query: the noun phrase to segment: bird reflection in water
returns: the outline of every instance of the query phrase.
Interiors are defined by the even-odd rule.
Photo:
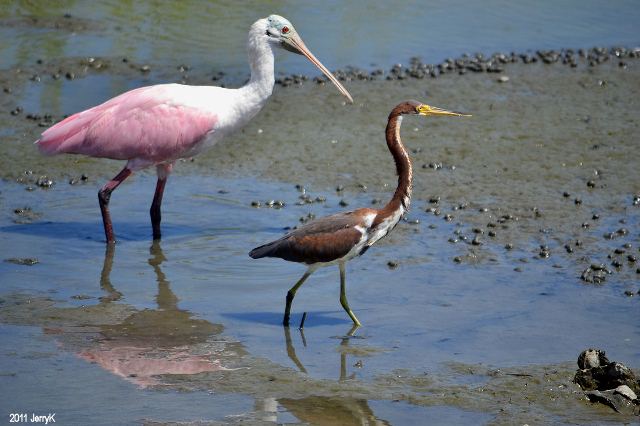
[[[360,326],[354,324],[346,334],[346,335],[338,337],[341,341],[339,350],[340,354],[340,373],[339,380],[342,381],[355,378],[355,373],[353,373],[349,376],[347,376],[347,369],[346,365],[347,361],[347,355],[349,352],[349,344],[350,340],[360,338],[354,334]],[[287,355],[296,366],[300,372],[307,374],[307,371],[297,356],[294,344],[291,336],[290,327],[286,326],[284,328],[283,326],[285,339]],[[298,329],[303,346],[306,348],[307,345],[303,327]]]
[[[367,399],[362,399],[346,397],[309,396],[309,397],[298,399],[292,399],[284,398],[277,401],[293,415],[304,424],[337,425],[349,426],[378,425],[391,425],[388,421],[378,418],[369,405]]]
[[[244,348],[238,343],[223,341],[215,337],[222,333],[224,326],[193,317],[193,313],[178,308],[178,299],[171,289],[170,285],[161,269],[161,265],[166,259],[159,242],[155,241],[150,249],[151,256],[148,261],[156,275],[158,290],[156,298],[157,309],[146,309],[134,312],[119,323],[111,325],[102,325],[93,346],[81,350],[78,354],[80,358],[98,365],[104,369],[141,387],[162,385],[161,375],[189,375],[227,369],[222,365],[225,359],[236,359],[244,353]],[[106,250],[100,284],[106,295],[100,299],[102,304],[109,304],[120,299],[123,295],[112,285],[110,277],[115,253],[115,246],[109,245]]]
[[[112,245],[107,246],[99,284],[104,292],[99,304],[85,307],[57,308],[47,313],[47,318],[54,316],[63,320],[46,324],[45,333],[56,335],[60,345],[74,351],[82,359],[91,362],[141,388],[153,388],[175,386],[193,380],[191,375],[227,370],[229,366],[235,366],[248,353],[240,343],[226,341],[221,338],[224,326],[193,317],[192,313],[178,307],[178,300],[160,266],[166,259],[158,241],[150,249],[149,265],[153,268],[158,286],[156,298],[157,309],[138,310],[122,301],[125,296],[117,290],[111,279],[116,247]],[[259,386],[260,390],[255,389],[250,377],[244,388],[248,394],[256,392],[254,412],[247,415],[248,421],[279,422],[279,415],[284,410],[305,424],[388,425],[377,417],[365,398],[343,396],[338,397],[315,395],[313,380],[308,383],[308,391],[299,398],[280,398],[277,389]],[[354,327],[341,337],[338,349],[340,356],[339,381],[354,380],[355,374],[348,374],[348,362],[353,363],[354,349],[350,344],[358,327]],[[284,328],[287,353],[300,372],[307,375],[307,371],[297,356],[289,328]],[[198,382],[206,388],[217,389],[219,378],[215,375],[213,381],[205,379]],[[296,383],[301,378],[291,371],[289,379]],[[300,332],[302,343],[306,347],[304,332]],[[179,377],[189,375],[184,380]]]
[[[257,401],[257,409],[266,413],[272,412],[272,417],[265,416],[262,420],[277,422],[277,408],[278,404],[283,407],[300,421],[306,424],[372,425],[389,425],[390,423],[377,417],[369,405],[367,399],[346,397],[330,397],[314,395],[297,399],[289,398],[276,399],[270,398]],[[355,372],[349,375],[347,371],[347,355],[351,353],[350,344],[351,340],[359,338],[355,333],[359,326],[355,325],[343,336],[338,337],[341,341],[339,346],[340,362],[339,381],[345,381],[355,379]],[[300,372],[307,374],[307,370],[297,356],[289,327],[283,327],[285,339],[287,355],[296,366]],[[304,329],[300,328],[299,332],[303,347],[307,347]]]

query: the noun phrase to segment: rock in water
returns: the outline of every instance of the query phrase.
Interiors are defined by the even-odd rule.
[[[610,362],[606,356],[604,351],[596,349],[587,349],[580,354],[578,360],[578,369],[574,377],[574,382],[584,390],[587,397],[591,402],[597,402],[607,405],[617,412],[625,414],[633,414],[640,404],[637,394],[640,390],[640,382],[631,369],[618,362]]]
[[[597,349],[591,349],[591,348],[582,352],[579,356],[578,361],[578,365],[580,369],[589,369],[594,367],[598,367],[602,365],[609,364],[609,361],[606,357],[605,352]]]

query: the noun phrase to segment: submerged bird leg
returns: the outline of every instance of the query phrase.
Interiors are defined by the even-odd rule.
[[[346,280],[345,265],[344,261],[339,263],[340,277],[340,302],[343,308],[347,313],[352,320],[356,328],[362,324],[360,322],[350,308],[348,302],[346,294]]]
[[[298,289],[314,271],[316,269],[309,268],[298,281],[288,292],[286,298],[286,305],[284,317],[283,322],[283,326],[288,327],[290,318],[290,313],[292,302]]]
[[[158,179],[154,196],[150,211],[153,233],[153,240],[161,240],[161,230],[160,226],[161,218],[161,207],[163,194],[168,176],[172,169],[172,165],[158,165],[157,168]]]
[[[161,206],[163,194],[166,182],[166,178],[164,179],[158,178],[154,197],[151,205],[150,212],[151,219],[153,232],[153,240],[161,240],[161,231],[160,227],[161,217]]]
[[[360,324],[354,324],[351,329],[347,332],[346,336],[349,337],[349,338],[354,336],[355,334],[355,333],[360,326]]]
[[[125,166],[113,179],[106,183],[98,193],[98,197],[101,211],[107,244],[111,244],[115,243],[115,240],[112,223],[108,207],[111,195],[112,192],[128,177],[132,174],[131,170],[126,167]]]

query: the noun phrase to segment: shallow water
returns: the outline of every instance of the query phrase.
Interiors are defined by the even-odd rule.
[[[212,69],[226,71],[225,82],[240,83],[245,75],[245,29],[257,17],[276,11],[292,19],[312,50],[330,67],[385,66],[417,54],[432,62],[463,52],[636,43],[637,8],[630,4],[556,2],[539,6],[495,1],[481,10],[464,2],[434,2],[427,8],[408,3],[364,8],[357,2],[320,9],[305,1],[250,4],[181,2],[168,7],[150,3],[78,2],[59,7],[27,3],[0,8],[1,38],[13,42],[0,52],[2,84],[13,90],[0,96],[0,177],[0,386],[3,417],[10,412],[54,413],[61,424],[165,423],[170,421],[222,423],[407,424],[617,423],[621,419],[607,407],[589,405],[571,381],[578,353],[589,346],[605,349],[610,358],[634,367],[640,366],[637,263],[624,260],[627,255],[640,256],[640,207],[632,205],[640,180],[638,141],[638,59],[629,59],[626,69],[613,60],[599,66],[509,65],[504,72],[511,80],[500,85],[494,75],[446,75],[437,79],[346,83],[357,104],[346,106],[332,87],[312,85],[277,89],[266,107],[246,129],[193,161],[180,162],[168,184],[163,207],[163,241],[152,244],[148,211],[156,178],[150,170],[136,175],[114,193],[111,206],[118,243],[114,250],[106,249],[95,193],[122,164],[70,156],[43,158],[31,143],[43,129],[25,113],[52,114],[56,119],[137,86],[186,78],[174,67],[183,62],[195,67],[189,82],[207,84]],[[347,267],[348,300],[365,327],[354,331],[338,300],[339,284],[337,267],[317,271],[298,293],[293,305],[293,326],[307,313],[304,332],[280,326],[286,290],[304,273],[301,266],[274,259],[251,260],[246,253],[253,247],[275,238],[310,214],[319,216],[387,200],[395,183],[394,169],[382,140],[386,114],[399,99],[420,98],[442,107],[472,112],[473,119],[405,120],[402,134],[416,164],[413,210],[392,234]],[[602,285],[586,284],[579,276],[591,263],[604,263],[612,270]],[[313,73],[300,57],[280,55],[277,65],[281,71]],[[78,71],[78,57],[102,57],[110,67]],[[301,205],[297,184],[327,201]],[[50,78],[57,68],[79,72],[75,80]],[[406,29],[423,25],[425,33],[442,39],[406,36]],[[34,183],[43,174],[55,181],[48,190]],[[284,200],[283,209],[264,207],[268,200]],[[152,73],[139,73],[138,64],[151,63]],[[389,8],[403,8],[405,12],[390,20]],[[471,245],[477,227],[483,245]],[[548,246],[550,258],[540,256],[540,245]],[[18,104],[25,112],[17,116],[8,114]],[[223,16],[233,25],[214,26]],[[192,8],[206,8],[208,13],[191,13]],[[424,211],[437,205],[440,215]],[[119,61],[127,55],[135,67]]]
[[[326,423],[336,416],[347,418],[333,402],[321,402],[334,393],[350,395],[345,383],[365,387],[382,380],[383,395],[362,398],[356,390],[353,402],[342,401],[354,422],[375,418],[401,425],[417,418],[440,419],[441,424],[488,420],[486,405],[465,410],[470,401],[442,402],[443,409],[423,408],[421,403],[391,403],[394,386],[386,382],[402,367],[406,376],[443,374],[457,386],[481,386],[484,376],[458,377],[447,372],[449,362],[523,369],[573,359],[579,349],[589,346],[605,347],[610,354],[632,363],[638,360],[637,343],[636,301],[620,296],[618,284],[584,288],[570,267],[556,270],[535,261],[520,273],[513,272],[513,261],[500,252],[491,263],[458,265],[449,260],[457,253],[444,228],[427,229],[427,214],[414,213],[426,224],[401,224],[392,237],[347,267],[350,303],[366,326],[349,338],[350,322],[338,304],[338,274],[334,267],[318,271],[300,291],[293,305],[293,324],[299,323],[302,311],[308,312],[303,335],[293,328],[288,335],[280,325],[285,292],[304,270],[298,265],[272,260],[253,262],[246,254],[247,249],[281,234],[281,227],[294,224],[310,210],[322,215],[339,210],[339,197],[329,194],[326,204],[295,207],[299,192],[290,185],[248,180],[179,176],[165,208],[165,240],[150,247],[146,202],[132,204],[126,200],[147,199],[155,179],[145,174],[121,189],[112,202],[113,221],[121,240],[113,253],[105,250],[95,199],[95,184],[26,192],[23,185],[5,182],[0,189],[5,207],[0,230],[0,258],[35,258],[40,262],[32,266],[3,262],[0,266],[3,282],[2,340],[13,344],[2,349],[2,388],[15,390],[3,400],[11,409],[55,411],[61,420],[84,422],[91,415],[107,424],[115,421],[223,419],[233,415]],[[311,400],[297,405],[288,400],[297,397],[257,379],[271,374],[296,382]],[[205,376],[222,368],[247,368],[257,376],[225,383]],[[276,194],[288,204],[281,210],[251,208],[251,200],[264,198],[264,194]],[[12,208],[27,205],[42,216],[30,223],[16,224]],[[104,397],[121,408],[116,415],[99,408]],[[175,393],[176,384],[162,374],[182,374],[178,388],[190,391]],[[353,204],[367,204],[370,194],[355,195]],[[258,408],[264,399],[271,399],[269,416]],[[400,260],[398,269],[388,269],[388,260]],[[306,406],[327,406],[315,413]],[[86,396],[87,388],[101,390]],[[580,412],[578,404],[568,419]],[[130,406],[132,397],[142,405]]]

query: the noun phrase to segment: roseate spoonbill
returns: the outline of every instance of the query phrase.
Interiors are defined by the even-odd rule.
[[[347,300],[345,278],[345,265],[347,261],[363,254],[376,242],[387,235],[397,224],[401,217],[409,208],[412,190],[412,163],[400,138],[400,128],[403,115],[425,115],[469,116],[466,114],[449,111],[411,100],[398,104],[390,113],[385,133],[388,148],[395,162],[398,178],[398,184],[392,199],[381,209],[362,208],[356,210],[332,215],[312,221],[296,229],[279,239],[253,249],[249,254],[252,258],[277,257],[289,261],[307,264],[308,269],[287,293],[283,326],[289,326],[291,304],[297,291],[311,274],[320,267],[338,264],[340,275],[340,303],[356,326],[361,324],[350,308]]]
[[[218,87],[165,84],[143,87],[129,91],[88,110],[75,114],[46,130],[36,143],[43,154],[69,153],[128,161],[126,166],[99,191],[98,195],[107,243],[116,242],[108,207],[112,192],[135,171],[156,165],[158,178],[150,213],[154,239],[160,239],[161,204],[166,181],[176,160],[195,155],[243,126],[260,111],[274,89],[274,60],[273,47],[279,47],[303,55],[323,72],[349,100],[353,102],[349,93],[309,50],[289,21],[276,14],[254,22],[249,31],[247,44],[251,75],[250,81],[242,88],[228,89]]]

